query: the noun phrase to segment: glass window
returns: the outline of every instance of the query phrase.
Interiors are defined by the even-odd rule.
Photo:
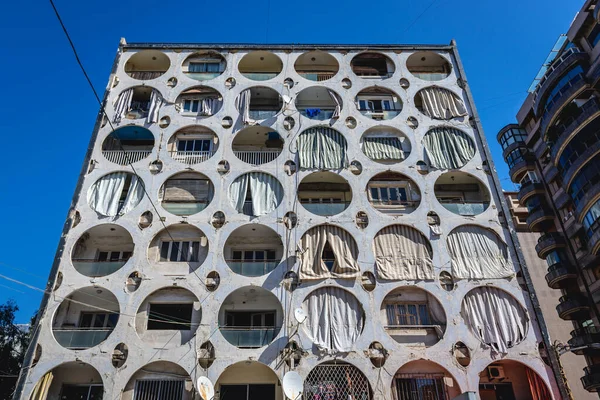
[[[596,24],[590,33],[587,38],[588,42],[592,48],[596,46],[600,41],[600,24]]]
[[[555,250],[551,252],[546,256],[546,260],[549,267],[559,263],[564,262],[568,260],[568,258],[563,250]]]
[[[563,93],[563,92],[582,79],[584,72],[582,66],[576,66],[567,72],[554,86],[551,92],[549,93],[546,101],[544,107],[547,110],[553,106],[555,102]]]
[[[178,262],[198,262],[199,249],[200,245],[199,241],[169,241],[161,243],[160,261],[165,262],[165,261]]]
[[[528,153],[528,149],[524,147],[520,147],[510,152],[506,157],[506,161],[510,169],[512,168],[518,163],[525,161],[525,157]]]
[[[596,232],[600,229],[600,200],[598,200],[589,210],[584,217],[583,221],[583,225],[586,230],[586,234],[588,238],[592,236]]]
[[[583,167],[577,174],[573,180],[569,188],[569,194],[571,197],[575,206],[577,206],[582,199],[589,190],[596,185],[600,184],[600,154],[598,154]]]
[[[172,304],[150,304],[147,326],[147,330],[191,330],[191,323],[193,307],[192,303]]]
[[[527,133],[524,129],[516,128],[511,128],[502,134],[499,140],[500,145],[502,146],[503,150],[507,148],[510,145],[517,142],[525,142],[527,137]]]
[[[386,304],[386,312],[388,321],[388,325],[394,326],[411,325],[431,325],[431,320],[430,318],[427,304],[399,303],[401,304]]]
[[[588,124],[574,137],[573,137],[565,147],[558,161],[558,166],[561,171],[565,171],[569,169],[587,149],[596,143],[600,142],[600,116]]]

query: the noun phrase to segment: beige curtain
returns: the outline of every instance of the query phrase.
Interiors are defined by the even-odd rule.
[[[47,398],[48,392],[53,379],[53,373],[50,371],[43,376],[38,382],[35,387],[31,395],[30,400],[46,400]]]
[[[446,120],[467,115],[467,111],[463,102],[456,94],[446,89],[434,86],[422,89],[418,93],[422,102],[422,112],[434,119],[439,119]]]
[[[432,249],[426,237],[419,231],[411,227],[403,225],[392,225],[381,230],[376,236],[374,240],[374,249],[377,273],[381,279],[392,280],[429,280],[434,279],[433,263],[432,258]]]
[[[355,241],[348,232],[338,227],[329,225],[321,225],[313,228],[306,232],[301,239],[301,243],[302,253],[300,257],[300,279],[310,280],[332,278],[354,278],[359,275],[360,269],[357,261],[358,253],[358,247]],[[322,259],[322,254],[327,242],[334,253],[335,261],[331,272],[327,267]]]

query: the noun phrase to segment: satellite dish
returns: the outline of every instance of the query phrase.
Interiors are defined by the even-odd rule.
[[[282,95],[282,97],[285,103],[288,104],[291,102],[291,98],[290,97],[286,95]]]
[[[197,383],[198,391],[203,400],[211,400],[214,398],[215,392],[214,387],[212,383],[207,377],[203,376],[202,376],[198,378]]]
[[[301,308],[296,308],[294,312],[294,316],[298,323],[302,324],[307,318],[307,316],[303,309]]]
[[[298,373],[294,371],[290,371],[285,374],[283,380],[282,386],[286,397],[292,400],[298,400],[301,398],[303,390],[303,381],[301,377]]]

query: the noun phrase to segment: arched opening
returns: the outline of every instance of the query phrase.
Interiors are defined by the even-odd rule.
[[[451,67],[449,62],[442,55],[429,51],[420,51],[422,52],[417,52],[409,56],[406,63],[407,68],[412,75],[426,81],[438,81],[447,78],[451,72]]]
[[[283,256],[283,244],[280,236],[273,230],[267,226],[256,224],[249,224],[240,227],[234,230],[227,239],[224,248],[224,256],[228,266],[236,273],[242,275],[251,277],[264,275],[274,270],[279,264]]]
[[[317,50],[304,53],[298,57],[294,65],[296,72],[301,76],[306,79],[319,82],[327,80],[333,77],[339,71],[339,64],[335,58],[331,54]]]
[[[397,399],[407,399],[411,400],[415,399],[442,400],[454,399],[461,394],[461,390],[453,376],[444,368],[433,362],[421,359],[409,362],[403,365],[395,374],[392,383],[392,391]]]
[[[479,394],[482,399],[498,400],[506,398],[523,399],[551,399],[553,398],[549,389],[544,381],[534,370],[519,362],[511,360],[502,360],[494,362],[489,365],[479,374],[480,378],[479,383]]]
[[[246,399],[253,400],[257,399],[264,400],[284,400],[283,395],[278,377],[272,369],[262,363],[254,361],[244,361],[228,366],[219,377],[215,385],[215,387],[219,400],[233,400]]]
[[[408,214],[414,211],[419,205],[421,201],[421,194],[419,188],[411,179],[404,175],[394,172],[384,172],[374,176],[367,184],[367,194],[370,204],[379,212],[389,215],[397,215]]]
[[[98,399],[102,398],[104,391],[102,378],[98,371],[89,364],[79,361],[72,361],[60,365],[54,368],[41,377],[31,393],[30,400],[43,399]]]
[[[276,55],[267,51],[253,51],[243,56],[238,65],[239,72],[247,78],[256,81],[264,81],[272,79],[279,75],[283,68],[283,64],[280,58]]]
[[[155,141],[153,134],[148,129],[133,125],[129,125],[115,130],[105,139],[102,145],[102,154],[110,162],[121,165],[128,165],[142,160],[146,158],[151,154]]]
[[[213,79],[219,76],[225,71],[227,63],[221,54],[214,52],[206,52],[202,53],[195,53],[186,58],[182,65],[182,72],[188,77],[200,81],[204,81]]]
[[[351,364],[341,361],[321,363],[313,368],[304,381],[303,398],[308,400],[327,399],[352,399],[371,400],[374,396],[369,382],[367,378],[358,368]]]
[[[434,187],[435,195],[437,199],[445,209],[459,215],[466,216],[474,216],[482,213],[489,207],[490,201],[489,189],[478,179],[471,175],[463,172],[448,172],[441,175],[436,181]]]
[[[148,258],[155,271],[167,275],[184,275],[195,271],[205,260],[209,251],[209,244],[206,235],[199,229],[189,224],[174,224],[162,230],[152,239],[148,252]]]
[[[186,370],[180,366],[172,362],[166,361],[155,361],[142,367],[133,374],[126,385],[121,396],[121,400],[162,399],[192,400],[197,398],[197,395],[194,383]]]
[[[311,213],[322,216],[330,216],[338,214],[347,209],[352,199],[352,193],[351,188],[347,181],[339,175],[329,172],[314,172],[304,178],[298,186],[298,198],[302,206]]]

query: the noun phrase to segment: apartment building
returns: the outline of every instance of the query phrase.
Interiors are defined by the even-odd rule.
[[[454,44],[434,46],[372,45],[285,45],[129,44],[122,40],[104,96],[106,115],[100,112],[50,277],[52,294],[44,297],[40,321],[17,390],[18,399],[200,399],[198,378],[210,379],[218,399],[280,400],[285,397],[281,381],[293,370],[301,376],[303,399],[436,399],[473,398],[478,392],[482,399],[560,399],[566,392],[557,374],[556,361],[539,352],[550,344],[537,299],[528,292],[531,283],[508,223],[500,216],[509,214]]]
[[[527,207],[529,215],[525,221],[531,231],[542,233],[535,246],[538,256],[547,262],[547,285],[561,295],[555,308],[559,317],[572,323],[573,329],[565,349],[581,356],[588,366],[581,373],[581,381],[584,388],[595,393],[600,386],[600,339],[598,302],[600,298],[599,264],[598,254],[600,250],[600,187],[599,183],[600,143],[600,104],[598,96],[600,73],[600,39],[599,8],[595,1],[586,1],[566,34],[560,37],[530,88],[529,93],[517,115],[517,124],[506,125],[497,135],[503,150],[503,156],[508,165],[511,180],[521,186],[517,196],[520,204]]]

